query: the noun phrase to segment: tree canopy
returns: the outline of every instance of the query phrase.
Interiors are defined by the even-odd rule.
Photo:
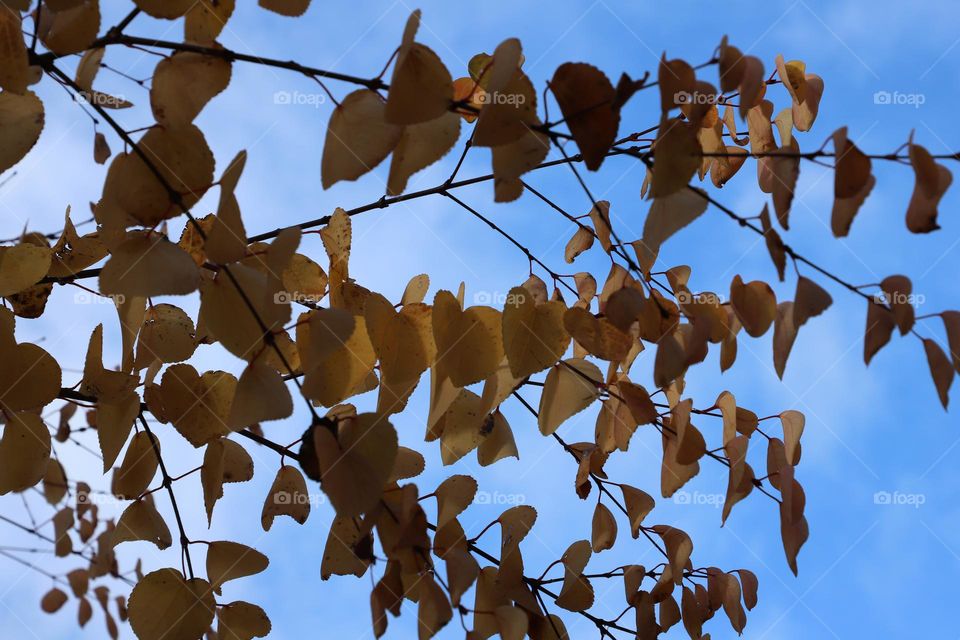
[[[562,63],[542,87],[528,77],[522,39],[508,38],[464,61],[444,59],[420,40],[421,12],[415,9],[383,50],[383,66],[358,76],[223,47],[235,0],[133,0],[122,21],[104,24],[98,0],[0,0],[0,186],[50,128],[36,85],[53,83],[93,125],[88,160],[107,167],[101,193],[88,215],[66,206],[62,229],[28,229],[0,245],[0,518],[73,565],[67,572],[1,547],[0,553],[52,579],[53,587],[37,596],[43,612],[97,622],[115,639],[125,624],[139,640],[245,639],[267,636],[271,612],[232,596],[230,580],[254,581],[271,564],[267,553],[232,539],[210,540],[185,524],[185,509],[201,510],[209,526],[225,493],[242,493],[255,474],[273,478],[269,492],[244,496],[267,533],[281,516],[307,524],[319,494],[335,515],[325,537],[318,592],[336,597],[338,580],[369,580],[369,609],[372,635],[389,637],[396,617],[415,617],[420,640],[451,631],[469,638],[566,639],[569,619],[585,618],[602,638],[654,638],[671,631],[697,639],[731,628],[741,635],[762,594],[753,557],[723,568],[694,551],[699,535],[663,520],[657,508],[703,471],[720,480],[721,527],[742,500],[763,501],[780,528],[784,562],[797,574],[811,533],[802,478],[804,414],[791,407],[740,405],[736,388],[696,399],[686,389],[686,376],[704,366],[730,370],[755,340],[772,344],[772,368],[781,379],[805,326],[829,318],[835,295],[852,296],[863,308],[863,361],[869,363],[896,335],[925,355],[935,396],[945,409],[960,360],[960,310],[924,314],[943,325],[919,324],[911,278],[895,273],[867,286],[855,283],[786,239],[801,167],[816,163],[833,170],[832,235],[841,240],[856,229],[857,214],[882,178],[881,167],[914,173],[914,190],[895,203],[903,234],[935,234],[955,155],[931,153],[913,133],[894,151],[861,149],[852,131],[814,131],[829,72],[786,57],[760,59],[722,37],[698,65],[663,54],[657,67],[640,76],[610,76],[587,60]],[[283,211],[273,229],[248,228],[239,189],[252,148],[235,153],[212,147],[195,120],[216,103],[242,65],[312,79],[332,106],[320,153],[301,162],[296,180],[319,180],[324,189],[355,180],[371,195],[365,203],[310,218]],[[467,215],[529,263],[508,292],[478,299],[468,280],[446,290],[433,284],[439,274],[389,274],[404,290],[399,297],[364,286],[355,266],[403,249],[370,245],[352,229],[357,216],[436,198]],[[592,517],[574,529],[538,525],[537,504],[508,504],[492,519],[466,518],[502,461],[525,456],[514,434],[536,432],[567,457],[569,485],[557,488],[556,501],[593,501]],[[659,253],[707,216],[726,218],[730,234],[749,234],[765,245],[776,279],[795,289],[791,300],[778,296],[761,273],[697,273],[688,265],[665,264]],[[72,328],[71,339],[87,344],[84,362],[57,360],[49,344],[17,340],[23,326],[57,311],[65,291],[116,307],[111,322]],[[533,203],[569,224],[565,247],[541,253],[489,213],[492,204]],[[629,159],[644,171],[634,202],[610,202],[590,185],[612,158]],[[635,457],[641,433],[656,433],[659,487],[608,471],[608,462]],[[574,211],[529,179],[544,170],[561,172],[587,205]],[[758,211],[739,211],[722,198],[729,181],[752,184],[768,204]],[[140,51],[157,59],[150,78],[138,79],[110,65],[116,51]],[[140,101],[103,90],[101,76],[112,72],[143,88]],[[613,567],[603,552],[628,545],[652,549],[646,560]],[[546,566],[525,561],[524,549],[535,536],[560,550]],[[310,0],[259,0],[260,9],[297,19]],[[651,92],[659,97],[649,122],[628,120],[626,105]],[[593,433],[570,438],[560,427],[587,410],[596,412]],[[169,22],[169,40],[132,35],[147,17]],[[98,458],[96,469],[73,468],[63,452],[85,446]],[[481,152],[491,159],[487,174],[463,176],[464,159]],[[6,513],[14,493],[35,504],[27,522]],[[440,165],[446,178],[430,187],[413,186],[415,174]],[[153,544],[166,565],[145,570],[136,554]],[[639,234],[615,214],[618,208],[637,210]],[[434,458],[444,478],[438,483],[419,480]],[[604,255],[603,269],[580,270],[585,254]],[[120,122],[128,109],[150,122],[136,129]],[[461,193],[484,184],[486,203]],[[276,436],[278,424],[292,425],[296,440]],[[184,499],[189,481],[200,486],[198,499]]]

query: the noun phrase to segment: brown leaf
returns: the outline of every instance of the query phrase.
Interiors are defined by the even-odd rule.
[[[594,171],[599,168],[616,138],[620,120],[619,110],[615,108],[615,89],[605,74],[594,66],[583,63],[566,63],[558,67],[549,85],[559,105],[565,121],[579,149],[587,169]]]

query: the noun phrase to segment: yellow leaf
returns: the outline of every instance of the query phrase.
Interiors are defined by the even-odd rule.
[[[473,143],[478,146],[496,147],[517,141],[529,131],[531,126],[538,123],[536,111],[536,93],[530,80],[521,70],[522,50],[520,42],[515,38],[509,38],[498,45],[483,72],[483,104],[474,130]]]
[[[365,303],[365,320],[371,343],[380,361],[381,379],[380,397],[377,410],[392,413],[402,410],[410,393],[417,384],[421,375],[432,362],[436,351],[432,332],[430,307],[419,303],[404,306],[398,314],[390,302],[380,294],[371,294]]]
[[[820,285],[805,277],[798,277],[793,309],[793,326],[798,329],[810,318],[817,316],[824,312],[832,303],[832,297]]]
[[[237,384],[226,425],[231,429],[239,429],[270,420],[278,420],[292,415],[293,405],[290,393],[277,370],[259,362],[253,362],[245,368]]]
[[[807,85],[805,76],[806,64],[798,60],[785,61],[782,54],[778,54],[775,62],[778,74],[791,96],[793,102],[799,104],[804,102],[807,94]]]
[[[588,228],[584,226],[580,226],[568,242],[565,249],[565,260],[568,264],[572,264],[577,256],[591,248],[595,237],[593,232]]]
[[[794,466],[799,463],[800,455],[800,439],[804,429],[805,421],[803,414],[795,410],[788,410],[779,414],[783,429],[785,450],[785,456],[788,463]]]
[[[191,318],[180,308],[170,304],[157,304],[148,308],[139,334],[135,364],[137,368],[145,367],[155,360],[165,363],[179,362],[188,359],[197,347],[194,324]]]
[[[824,83],[822,78],[815,74],[804,74],[804,81],[806,85],[805,96],[803,103],[793,103],[791,108],[793,121],[797,130],[804,132],[810,130],[818,114],[819,105],[824,89]]]
[[[437,350],[436,369],[441,378],[448,377],[458,388],[483,380],[496,371],[504,355],[501,327],[501,314],[491,307],[477,306],[462,310],[457,300],[450,292],[442,290],[435,295],[433,307],[433,329]]]
[[[631,527],[631,534],[635,539],[639,536],[640,528],[647,514],[654,508],[655,504],[654,500],[650,495],[643,491],[624,484],[620,486]]]
[[[441,442],[441,459],[444,465],[452,464],[474,449],[478,447],[482,438],[486,415],[483,411],[482,399],[474,393],[461,388],[445,411],[432,426],[428,432],[427,441],[433,440],[439,435]]]
[[[98,402],[95,416],[98,436],[103,463],[103,472],[111,468],[128,438],[134,422],[140,412],[140,398],[135,391],[130,391],[119,399],[111,401],[103,401]]]
[[[685,569],[693,548],[692,540],[684,531],[667,525],[654,525],[653,529],[662,539],[666,548],[668,558],[674,581],[676,585],[682,584]]]
[[[721,526],[725,523],[734,505],[745,498],[752,492],[755,477],[751,466],[745,462],[749,440],[747,436],[737,436],[726,443],[725,450],[729,464],[728,484],[721,517]]]
[[[103,339],[103,328],[102,324],[96,327],[92,333],[88,346],[85,362],[83,378],[80,389],[82,393],[109,402],[125,399],[138,383],[137,378],[120,371],[116,371],[104,368],[102,361]]]
[[[133,232],[125,240],[111,251],[111,256],[100,273],[100,290],[102,294],[132,297],[147,297],[163,295],[183,295],[195,291],[200,283],[199,269],[188,253],[159,234],[147,232]]]
[[[50,267],[47,276],[58,277],[71,275],[98,262],[107,255],[107,248],[100,239],[98,231],[80,237],[70,219],[68,208],[65,220],[64,230],[56,244],[52,247],[53,255]]]
[[[12,491],[17,492],[23,491],[37,484],[44,476],[51,449],[51,440],[49,431],[40,417],[32,413],[16,413],[8,416],[0,445],[0,495],[4,495]]]
[[[15,246],[5,247],[0,247],[0,290],[0,296],[8,296],[24,290],[35,284],[46,275],[51,263],[52,254],[50,248],[37,246],[32,244],[20,244]]]
[[[214,159],[202,132],[191,123],[174,127],[153,127],[143,135],[137,143],[147,161],[133,150],[117,155],[111,163],[104,185],[102,203],[112,204],[141,224],[151,227],[165,219],[176,217],[197,203],[211,185],[214,173]],[[164,182],[179,194],[180,204],[173,202]],[[160,174],[162,181],[146,162]]]
[[[253,477],[254,469],[253,461],[250,456],[242,446],[231,440],[224,438],[219,438],[209,443],[206,448],[201,471],[201,482],[206,510],[209,524],[212,519],[212,512],[216,502],[223,494],[222,485],[226,482],[244,482],[249,480]]]
[[[51,458],[47,460],[47,465],[43,480],[43,491],[46,501],[53,506],[57,505],[66,496],[68,488],[66,475],[63,466],[57,461]]]
[[[48,49],[61,56],[83,51],[89,47],[97,37],[100,26],[99,0],[85,0],[73,4],[74,6],[56,11],[47,10],[40,13],[40,22],[37,28],[39,32],[40,39]]]
[[[0,13],[0,87],[5,92],[11,92],[15,94],[25,94],[29,81],[29,60],[22,30],[22,23],[20,13],[5,6]]]
[[[194,2],[186,15],[184,23],[185,40],[207,45],[212,43],[217,38],[228,22],[235,8],[236,0],[220,0],[214,3],[209,1],[199,2]]]
[[[795,193],[795,188],[799,175],[801,159],[799,155],[801,151],[795,140],[789,144],[785,144],[776,151],[784,155],[767,158],[770,171],[772,175],[772,191],[774,207],[778,221],[784,229],[789,229],[789,214]]]
[[[599,397],[603,375],[597,366],[584,359],[574,358],[562,362],[551,368],[547,375],[542,392],[538,416],[538,422],[541,433],[547,435],[554,433],[561,424],[590,405]]]
[[[422,303],[429,288],[430,280],[428,274],[420,274],[415,276],[408,282],[401,299],[401,305],[405,306],[409,304]]]
[[[277,515],[287,515],[302,525],[310,514],[310,504],[309,495],[303,475],[294,467],[288,465],[280,467],[264,503],[261,516],[261,524],[265,532],[270,530]]]
[[[541,124],[534,115],[529,119],[528,126],[522,134],[510,141],[492,148],[492,166],[494,177],[494,202],[512,202],[521,196],[524,188],[520,177],[539,165],[545,160],[550,149],[550,141],[547,135],[532,128]]]
[[[494,613],[502,640],[522,640],[527,634],[529,626],[529,619],[527,613],[520,606],[503,605],[496,608]]]
[[[377,358],[363,316],[354,316],[342,309],[322,309],[310,313],[308,322],[299,324],[297,328],[297,343],[302,355],[305,374],[303,381],[303,392],[309,397],[318,401],[324,406],[331,407],[360,391],[371,373]]]
[[[217,438],[230,432],[227,422],[233,400],[236,393],[237,381],[232,375],[224,372],[209,371],[200,376],[192,366],[187,364],[177,364],[168,368],[163,375],[160,387],[160,396],[164,413],[180,434],[196,447],[206,444]]]
[[[0,402],[7,411],[37,410],[45,406],[58,397],[62,376],[61,368],[48,352],[33,343],[23,343],[12,347],[2,355],[5,365],[0,372]]]
[[[419,584],[419,603],[417,615],[418,625],[418,640],[427,640],[433,637],[449,622],[453,615],[451,605],[446,595],[430,573],[426,573],[421,576]]]
[[[346,517],[355,516],[370,510],[378,503],[393,469],[397,454],[397,433],[390,423],[376,414],[368,413],[338,421],[336,434],[326,425],[318,425],[311,431],[321,477],[321,487],[340,516]]]
[[[139,640],[169,640],[173,638],[198,638],[205,633],[213,620],[215,608],[214,598],[208,582],[198,578],[185,580],[182,574],[174,569],[166,568],[149,573],[138,582],[131,592],[128,605],[128,613],[131,627]]]
[[[603,360],[618,362],[626,358],[634,341],[632,337],[615,326],[606,318],[598,318],[582,307],[571,307],[564,314],[564,326],[575,341],[589,353]]]
[[[649,196],[655,199],[666,197],[686,188],[688,184],[702,163],[702,151],[697,134],[697,127],[679,119],[664,118],[661,122],[654,145],[655,158],[652,170],[653,176]]]
[[[537,305],[530,293],[522,287],[515,287],[510,290],[505,303],[502,321],[502,330],[504,350],[509,362],[512,374],[519,379],[542,370],[554,363],[563,355],[571,339],[564,326],[563,319],[566,308],[562,301],[552,301]]]
[[[114,546],[127,541],[145,541],[153,543],[161,550],[168,548],[172,543],[171,533],[165,521],[155,508],[152,497],[148,495],[144,498],[131,503],[121,515],[113,531],[112,542]]]
[[[730,299],[734,310],[747,333],[753,337],[759,337],[767,331],[774,320],[777,312],[777,303],[775,294],[767,283],[760,281],[753,281],[745,285],[738,274],[731,283]]]
[[[598,502],[595,508],[592,520],[592,528],[591,543],[592,549],[595,553],[612,548],[616,541],[617,529],[616,521],[612,513],[602,502]]]
[[[326,294],[328,282],[327,276],[322,267],[307,256],[297,253],[292,256],[289,263],[282,276],[282,282],[285,290],[299,297],[307,297],[316,303]]]
[[[219,623],[217,629],[217,639],[222,640],[252,640],[252,638],[264,637],[268,635],[273,627],[264,610],[258,606],[242,601],[238,601],[218,607],[217,612]]]
[[[132,438],[119,468],[115,471],[112,488],[114,495],[123,498],[132,499],[142,494],[149,486],[156,473],[158,467],[159,443],[155,438],[143,431],[138,433]]]
[[[728,44],[727,36],[724,36],[719,47],[719,74],[721,91],[725,93],[732,91],[738,87],[742,81],[745,70],[745,64],[743,56],[740,50],[735,46]]]
[[[563,585],[556,601],[556,605],[571,611],[582,611],[591,607],[594,601],[594,590],[588,579],[583,576],[584,570],[592,554],[590,542],[581,540],[570,545],[561,558],[564,569],[564,576]]]
[[[200,285],[201,301],[200,315],[210,334],[231,353],[245,360],[251,360],[265,348],[263,338],[264,330],[257,318],[269,328],[268,320],[271,316],[270,309],[284,306],[289,312],[289,300],[277,305],[273,299],[267,299],[268,291],[267,276],[248,265],[230,265],[231,277],[221,270],[214,279],[204,279]],[[247,307],[248,300],[254,309]]]
[[[489,431],[485,429],[481,431],[481,440],[477,450],[477,461],[482,466],[487,466],[505,457],[513,457],[519,459],[519,455],[512,431],[503,414],[496,410],[492,415],[492,426]]]
[[[326,580],[333,575],[353,575],[359,577],[364,574],[372,561],[372,557],[359,557],[369,555],[360,550],[368,545],[372,545],[372,538],[369,532],[365,532],[357,519],[350,517],[337,516],[333,519],[324,549],[320,573],[322,580]]]
[[[162,60],[155,69],[150,88],[150,100],[154,116],[158,123],[167,126],[177,126],[191,123],[209,101],[228,86],[231,76],[231,63],[224,58],[189,52],[178,52]]]
[[[211,586],[215,593],[220,593],[220,587],[227,581],[256,574],[265,570],[269,564],[269,558],[251,547],[239,543],[227,541],[214,541],[208,545],[206,558],[207,576]]]
[[[427,46],[414,42],[420,19],[420,12],[416,9],[408,19],[397,55],[389,90],[385,113],[387,121],[395,124],[408,125],[434,120],[450,108],[453,96],[452,77],[438,56]]]
[[[335,109],[328,124],[322,159],[322,183],[324,190],[342,180],[355,180],[381,163],[400,141],[404,128],[386,121],[386,104],[376,92],[362,88],[347,95]]]
[[[453,475],[444,480],[436,489],[437,507],[438,512],[436,525],[438,529],[455,519],[472,503],[477,491],[477,481],[469,475]]]

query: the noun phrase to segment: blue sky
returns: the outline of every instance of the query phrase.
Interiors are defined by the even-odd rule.
[[[775,504],[758,494],[737,505],[723,529],[714,496],[726,489],[725,469],[709,462],[686,488],[693,506],[660,499],[648,522],[672,523],[692,533],[695,565],[753,569],[760,581],[760,605],[748,616],[747,638],[927,636],[952,625],[953,582],[960,566],[956,415],[940,409],[918,340],[895,337],[867,369],[862,360],[864,301],[824,282],[836,302],[827,313],[801,329],[782,383],[773,372],[769,337],[742,340],[735,368],[720,376],[716,353],[688,376],[687,395],[705,407],[725,388],[761,417],[794,407],[808,417],[798,477],[806,490],[811,537],[799,556],[800,576],[794,579],[783,559]],[[814,150],[841,125],[865,152],[893,152],[911,132],[934,154],[960,148],[954,122],[959,54],[955,2],[733,2],[725,11],[696,0],[668,2],[485,3],[315,2],[303,19],[282,19],[243,1],[220,41],[231,49],[364,76],[376,75],[396,45],[407,16],[418,5],[424,12],[419,39],[437,51],[455,75],[465,75],[466,60],[514,35],[523,41],[527,72],[539,88],[563,61],[589,61],[612,77],[654,71],[662,51],[696,64],[709,59],[722,35],[772,69],[775,55],[802,59],[827,85],[815,128],[799,138],[802,150]],[[242,148],[250,155],[237,195],[250,234],[367,203],[382,194],[386,170],[322,191],[319,164],[330,106],[312,81],[286,71],[234,64],[232,85],[198,119],[221,168]],[[274,453],[252,448],[258,470],[251,484],[228,487],[208,533],[196,477],[177,484],[191,538],[239,540],[268,553],[272,562],[266,573],[225,586],[223,601],[247,599],[268,611],[278,639],[318,632],[337,638],[370,638],[368,577],[319,581],[319,566],[332,508],[318,503],[305,526],[280,518],[267,536],[260,530],[259,508],[278,465]],[[875,162],[876,187],[843,241],[831,238],[832,173],[804,162],[786,241],[813,261],[859,285],[902,273],[912,278],[920,315],[956,308],[960,236],[956,192],[948,192],[940,208],[941,231],[912,237],[902,222],[914,180],[909,166]],[[431,292],[467,281],[467,301],[501,294],[526,279],[525,256],[458,207],[438,196],[355,217],[353,276],[364,285],[397,299],[410,276],[431,273]],[[448,473],[474,473],[493,500],[534,504],[539,522],[524,546],[527,567],[537,573],[575,540],[588,538],[593,499],[580,503],[573,494],[574,463],[512,402],[503,407],[519,442],[520,457],[480,471],[472,457],[442,469],[435,445],[423,445],[425,395],[420,389],[407,412],[394,419],[403,444],[424,450],[430,464],[420,486],[431,488]],[[81,221],[100,193],[105,169],[91,164],[93,125],[49,79],[38,90],[47,108],[47,125],[40,142],[0,192],[0,236],[59,228],[67,204]],[[661,254],[664,267],[690,264],[692,289],[725,292],[733,278],[775,280],[764,244],[713,209],[667,243]],[[98,637],[103,627],[99,612],[85,632],[76,632],[73,603],[53,617],[40,612],[37,603],[50,581],[0,557],[0,622],[12,637]],[[104,321],[109,341],[119,342],[111,305],[78,305],[71,288],[56,288],[43,320],[18,323],[18,340],[35,341],[79,369],[93,325]],[[490,216],[557,271],[568,271],[561,254],[573,227],[530,195],[510,205],[494,205],[489,183],[458,191],[458,196]],[[639,199],[644,170],[636,160],[613,158],[587,180],[593,193],[610,201],[615,226],[627,241],[639,237],[648,204]],[[628,454],[614,457],[607,469],[612,478],[658,493],[659,434],[639,431]],[[573,213],[586,213],[589,202],[563,166],[530,174],[529,182]],[[126,97],[138,106],[119,117],[129,129],[150,125],[147,92],[104,70],[97,88]],[[752,165],[716,196],[744,216],[757,214],[767,200],[754,186]],[[590,569],[660,562],[645,541],[626,540],[621,521],[621,545],[595,557]],[[622,134],[656,124],[659,95],[640,93],[625,111]],[[138,52],[109,51],[105,62],[137,78],[148,78],[158,58]],[[160,433],[176,474],[199,464],[199,455],[168,430]],[[623,609],[620,582],[597,583],[599,599],[596,614],[612,618]],[[144,543],[127,543],[123,558],[143,554],[147,568],[177,565],[176,548],[158,554]],[[181,26],[139,17],[127,33],[178,40]],[[568,441],[590,440],[596,413],[589,410],[566,423],[559,433]],[[462,520],[467,531],[477,532],[509,504],[473,505]],[[307,421],[301,414],[264,427],[280,443],[296,440]],[[197,366],[241,371],[238,361],[207,346],[197,352]],[[412,177],[409,189],[433,186],[447,177],[457,156]],[[93,479],[101,463],[82,450],[62,446],[60,454]],[[464,178],[489,172],[489,151],[473,150],[459,173]],[[415,609],[407,606],[387,637],[415,637]],[[596,248],[575,266],[603,276],[605,259]],[[879,91],[921,97],[922,104],[876,104]],[[721,613],[706,628],[714,638],[735,637]],[[593,637],[593,626],[567,615],[572,638]],[[0,508],[27,521],[18,496],[4,496]],[[939,319],[920,321],[919,333],[943,340]],[[109,2],[103,24],[117,22],[129,3]],[[648,352],[639,360],[632,378],[649,385]],[[795,277],[775,286],[779,299],[792,299]],[[910,504],[876,504],[875,493],[887,492]],[[297,104],[277,104],[276,92],[307,96]],[[790,100],[782,88],[769,92],[779,111]],[[32,544],[3,528],[5,544]],[[352,88],[330,81],[329,89],[341,98]],[[302,245],[312,256],[324,255],[317,240]],[[697,423],[716,442],[719,424]],[[463,635],[455,619],[440,637]],[[196,298],[174,300],[193,314]],[[209,196],[195,210],[205,213],[216,205]],[[65,368],[64,381],[74,383],[80,372]],[[712,67],[699,76],[716,83]],[[69,563],[43,560],[60,571]],[[495,532],[484,547],[496,551]],[[108,133],[114,152],[122,146]]]

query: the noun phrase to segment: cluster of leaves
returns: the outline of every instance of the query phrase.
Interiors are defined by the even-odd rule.
[[[829,292],[798,270],[802,264],[868,301],[865,361],[889,341],[895,329],[921,338],[943,406],[955,371],[960,369],[960,311],[943,312],[952,360],[933,338],[917,335],[909,278],[890,275],[869,295],[807,259],[784,242],[767,209],[743,218],[691,183],[696,179],[720,188],[755,158],[759,189],[771,195],[776,221],[786,231],[802,159],[835,158],[834,234],[843,237],[875,184],[871,159],[908,160],[917,175],[905,222],[912,233],[936,230],[938,204],[952,175],[911,138],[906,154],[865,155],[840,128],[815,152],[801,153],[797,134],[813,127],[825,83],[798,61],[777,60],[769,77],[762,62],[723,40],[707,66],[662,58],[655,82],[623,75],[615,85],[598,69],[586,63],[563,63],[547,85],[563,118],[541,117],[518,39],[473,57],[458,80],[430,48],[416,40],[421,14],[411,15],[395,53],[390,84],[231,52],[215,42],[235,2],[135,0],[132,14],[102,35],[97,0],[45,0],[31,11],[31,1],[1,0],[0,16],[0,173],[16,165],[43,133],[44,107],[30,86],[46,78],[67,88],[109,126],[126,150],[113,156],[106,134],[95,132],[93,160],[109,164],[101,198],[93,207],[97,230],[81,236],[69,215],[60,234],[26,233],[0,251],[0,356],[7,365],[0,372],[0,494],[20,493],[42,483],[44,498],[55,508],[53,537],[18,525],[86,564],[60,578],[78,600],[80,625],[91,619],[90,581],[112,637],[118,634],[114,613],[142,639],[262,638],[272,627],[265,611],[250,602],[217,602],[223,583],[264,571],[268,557],[238,542],[192,540],[184,529],[174,486],[199,471],[208,523],[227,484],[247,482],[255,470],[244,443],[278,451],[278,470],[261,512],[265,532],[280,515],[304,524],[310,512],[308,481],[317,482],[337,513],[326,541],[321,576],[364,575],[386,559],[371,594],[372,628],[381,637],[405,600],[416,603],[420,638],[430,638],[457,614],[473,617],[468,638],[567,638],[554,606],[586,617],[606,636],[656,637],[680,622],[693,639],[720,609],[739,634],[758,598],[754,573],[693,564],[693,538],[669,524],[648,524],[657,501],[645,490],[610,479],[604,469],[610,456],[626,454],[637,429],[657,429],[663,446],[660,495],[668,499],[710,463],[729,468],[722,521],[755,490],[777,502],[785,557],[793,572],[808,534],[804,491],[796,476],[805,418],[794,409],[761,418],[725,390],[707,407],[684,395],[684,377],[718,345],[722,371],[734,365],[741,332],[754,339],[772,331],[775,370],[781,377],[800,328],[833,304]],[[226,87],[237,60],[291,69],[321,82],[337,80],[361,87],[337,101],[329,122],[320,166],[323,186],[360,178],[391,156],[385,195],[365,206],[250,237],[235,193],[247,158],[241,151],[215,179],[215,156],[194,119]],[[351,216],[409,198],[441,195],[506,238],[530,260],[530,277],[510,291],[502,308],[465,304],[465,288],[432,294],[428,274],[412,277],[399,302],[366,288],[351,278]],[[478,494],[478,479],[454,474],[428,492],[412,481],[426,468],[423,454],[401,444],[392,422],[429,371],[429,406],[424,441],[437,442],[444,466],[474,453],[482,468],[521,452],[501,406],[516,401],[573,460],[569,477],[580,500],[598,490],[589,539],[577,540],[536,578],[525,570],[521,544],[538,519],[533,506],[510,507],[478,533],[466,532],[459,520]],[[794,300],[780,302],[767,282],[733,277],[727,296],[691,289],[690,266],[653,271],[661,245],[712,206],[763,238],[782,282],[789,257],[798,271]],[[39,345],[15,341],[15,320],[41,317],[55,287],[78,286],[92,276],[116,304],[121,338],[118,367],[103,364],[104,326],[92,328],[81,381],[67,387],[59,363]],[[510,202],[529,192],[577,226],[563,253],[568,264],[597,244],[611,258],[608,274],[561,275],[453,192],[459,185],[490,180],[495,202]],[[149,101],[155,123],[135,140],[109,112],[134,106],[93,88],[108,49],[119,45],[171,50],[153,70]],[[594,199],[576,165],[595,171],[612,155],[632,156],[648,167],[642,195],[651,201],[641,238],[624,243],[610,216],[611,203]],[[94,429],[112,495],[128,502],[120,514],[101,514],[89,482],[70,479],[54,448]],[[592,202],[588,214],[573,217],[523,181],[530,170],[565,165]],[[614,547],[622,524],[664,554],[656,567],[629,564],[600,574],[587,571],[594,556]],[[180,540],[181,567],[120,572],[113,548],[137,540],[166,550]],[[621,138],[621,108],[639,91],[656,86],[660,92],[660,124]],[[454,149],[466,124],[470,137],[449,181],[411,194],[407,180]],[[296,394],[313,418],[300,440],[286,447],[266,437],[260,424],[291,417]],[[184,23],[182,44],[126,36],[123,31],[140,14]],[[166,468],[160,441],[175,436],[204,451],[195,470],[173,478]],[[592,614],[595,581],[621,577],[627,609],[612,621]],[[200,345],[216,345],[245,364],[239,378],[223,371],[199,371],[189,362]],[[565,421],[591,407],[599,407],[593,441],[567,443],[556,431]],[[492,174],[460,183],[454,178],[473,146],[491,148]],[[310,1],[259,0],[264,8],[288,16],[302,15]],[[326,255],[319,262],[299,250],[303,233],[320,233]],[[199,316],[156,299],[199,293]],[[70,597],[58,585],[41,599],[43,611],[57,612]],[[642,356],[651,361],[652,381],[646,386],[630,379],[632,366]],[[154,506],[157,491],[171,500],[179,536]],[[495,525],[501,529],[499,556],[484,551],[478,540]],[[217,211],[195,218],[191,208],[216,187]],[[791,103],[776,115],[767,89],[782,84]],[[197,577],[190,552],[206,545],[206,578]],[[719,67],[719,88],[696,78],[698,68]],[[747,454],[765,451],[766,473],[758,476]],[[50,428],[41,411],[59,403],[60,425]],[[168,237],[167,221],[187,219],[177,242]],[[76,53],[80,59],[73,77],[61,70],[61,60]],[[719,420],[711,439],[692,420]],[[79,405],[88,408],[84,428],[72,420]],[[538,408],[520,393],[540,388]],[[114,583],[133,587],[129,597],[111,592]],[[73,545],[96,540],[93,554]],[[634,626],[619,622],[632,611]]]

